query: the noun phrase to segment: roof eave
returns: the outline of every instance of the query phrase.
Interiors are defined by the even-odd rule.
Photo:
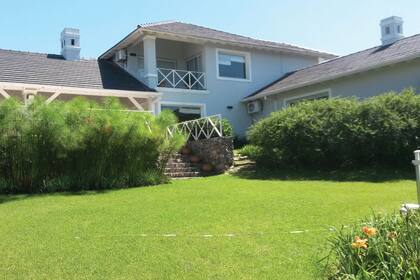
[[[239,43],[223,40],[204,38],[206,37],[189,36],[176,33],[172,32],[166,32],[150,30],[139,26],[116,44],[101,55],[100,55],[98,59],[106,59],[110,58],[112,53],[121,48],[122,45],[129,45],[133,39],[132,37],[135,36],[141,38],[141,36],[147,34],[149,35],[173,37],[181,39],[185,41],[199,42],[204,43],[209,42],[217,44],[228,45],[245,48],[259,49],[260,50],[271,51],[289,54],[295,54],[308,56],[326,59],[336,58],[338,56],[331,54],[302,48],[302,50],[292,50],[285,47],[284,48],[280,47],[260,46],[253,44]]]

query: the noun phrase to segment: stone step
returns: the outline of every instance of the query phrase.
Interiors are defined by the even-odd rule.
[[[195,165],[193,163],[189,162],[171,162],[167,163],[166,167],[169,168],[176,168],[191,167],[195,167]]]
[[[182,167],[178,168],[165,168],[165,172],[168,173],[186,172],[198,172],[201,170],[197,167]]]
[[[190,171],[192,172],[181,172],[167,173],[166,175],[172,178],[191,177],[198,177],[200,176],[200,172],[196,171],[194,172]]]

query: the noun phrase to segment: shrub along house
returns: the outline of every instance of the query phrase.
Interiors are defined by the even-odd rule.
[[[323,98],[342,97],[352,97],[365,98],[391,91],[400,91],[411,86],[417,90],[420,86],[420,35],[403,38],[403,19],[394,16],[381,20],[382,45],[331,60],[309,67],[283,75],[277,80],[247,97],[243,101],[250,107],[258,106],[259,110],[252,114],[253,120],[258,120],[273,112],[294,104],[303,100],[311,100]]]

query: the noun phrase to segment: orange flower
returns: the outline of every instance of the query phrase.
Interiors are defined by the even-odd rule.
[[[351,244],[351,245],[353,249],[358,248],[362,248],[366,249],[368,247],[367,243],[367,239],[362,239],[358,236],[355,237],[355,242]]]
[[[370,237],[376,235],[377,231],[376,228],[371,227],[373,228],[367,227],[366,226],[362,228],[362,230],[366,235]]]

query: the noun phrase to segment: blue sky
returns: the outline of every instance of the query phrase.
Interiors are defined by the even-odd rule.
[[[217,0],[207,1],[194,0],[151,1],[135,0],[115,1],[63,0],[47,1],[40,0],[36,1],[2,0],[0,22],[0,48],[51,53],[59,53],[59,34],[64,27],[76,27],[81,29],[82,57],[96,57],[134,29],[137,24],[166,20],[178,20],[256,38],[293,44],[343,55],[378,45],[380,37],[379,26],[380,19],[392,15],[398,15],[404,18],[404,32],[406,36],[420,33],[420,18],[417,13],[420,9],[420,1],[416,0],[354,0],[350,1],[338,0],[261,0],[221,1]]]

